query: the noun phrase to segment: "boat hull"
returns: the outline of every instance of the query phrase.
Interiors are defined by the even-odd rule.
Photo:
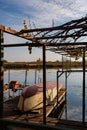
[[[30,87],[26,88],[26,91],[22,92],[22,96],[21,94],[18,105],[18,109],[22,111],[30,111],[44,107],[43,106],[43,83],[39,83],[41,84],[37,84],[33,86],[32,85],[30,89]],[[57,94],[57,83],[54,81],[50,81],[52,82],[46,82],[46,105],[48,105],[53,101]],[[59,91],[63,84],[64,83],[60,82],[58,84],[58,91]],[[30,93],[28,96],[29,90],[34,94],[31,95]],[[37,86],[38,89],[37,90],[35,86]]]

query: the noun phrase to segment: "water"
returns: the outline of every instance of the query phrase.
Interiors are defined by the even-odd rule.
[[[82,121],[82,91],[83,79],[82,72],[72,72],[69,76],[67,82],[67,111],[64,111],[63,116],[62,114],[62,119],[66,119],[66,118],[70,120]],[[25,79],[26,77],[26,70],[10,70],[10,77],[9,76],[9,72],[8,70],[4,72],[4,84],[8,83],[10,78],[10,81],[13,80],[17,80],[23,85],[25,84],[25,80],[26,82],[26,84],[30,85],[43,81],[43,71],[41,70],[29,69],[31,70],[27,70],[27,82]],[[46,72],[46,80],[49,81],[55,80],[56,81],[57,77],[56,79],[57,73],[57,69],[47,69]],[[85,111],[85,120],[87,123],[87,80],[86,82],[86,98],[85,102],[86,106]],[[63,88],[64,86],[65,88],[65,73],[59,78],[59,82],[60,81],[64,82]],[[21,92],[16,92],[14,95],[15,96]],[[11,96],[14,94],[12,93],[14,92],[10,92]],[[87,72],[86,74],[86,80],[87,78]]]

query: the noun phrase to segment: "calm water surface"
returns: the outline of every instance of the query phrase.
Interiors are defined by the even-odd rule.
[[[83,77],[82,72],[74,72],[74,73],[72,72],[69,76],[67,82],[68,80],[67,85],[67,119],[72,120],[82,121],[82,91]],[[29,69],[31,70],[27,70],[27,81],[25,80],[26,78],[26,70],[8,70],[4,72],[4,84],[5,84],[12,80],[16,80],[20,81],[20,83],[24,85],[25,83],[30,85],[43,81],[43,71],[41,70]],[[47,81],[55,80],[56,82],[57,76],[57,69],[47,69],[46,72],[47,75],[46,78]],[[85,113],[85,119],[87,123],[87,79],[86,81],[86,101],[85,99],[86,106],[85,111],[86,115]],[[64,82],[63,88],[64,86],[65,88],[65,73],[59,78],[59,82],[60,81]],[[64,111],[62,118],[62,119],[66,119],[66,112]],[[86,74],[86,80],[87,78],[87,72]],[[9,77],[9,73],[10,71],[10,76]]]

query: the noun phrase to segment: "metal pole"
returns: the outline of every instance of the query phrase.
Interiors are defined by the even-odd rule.
[[[44,44],[43,47],[43,124],[46,124],[46,48]]]
[[[83,49],[83,96],[82,94],[83,98],[82,105],[83,103],[82,110],[82,121],[84,124],[85,120],[85,49]]]
[[[2,45],[4,41],[3,35],[3,31],[1,29],[0,31],[0,118],[4,117],[3,116],[3,54],[4,50],[2,46]]]

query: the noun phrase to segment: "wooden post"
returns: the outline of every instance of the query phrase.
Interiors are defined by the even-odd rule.
[[[37,79],[36,81],[37,77],[37,69],[35,69],[35,85],[36,83]]]
[[[26,68],[25,75],[25,88],[27,84],[27,70]]]
[[[46,49],[46,48],[44,44],[43,46],[43,124],[46,124],[46,51],[45,53]]]
[[[65,98],[66,103],[67,101],[67,70],[65,73],[65,85],[66,89]],[[67,103],[65,109],[65,115],[67,121]]]
[[[84,124],[85,120],[85,49],[83,49],[83,89],[82,93],[83,91],[82,95],[83,93],[82,97],[83,95],[82,106],[83,104],[82,109],[82,121]]]
[[[63,54],[62,57],[62,72],[63,70],[63,65],[64,67],[63,60]]]
[[[57,71],[57,106],[58,104],[58,94],[59,84],[58,86],[59,81],[59,77],[58,76],[59,76],[59,72]]]
[[[10,69],[8,69],[8,86],[10,82]],[[10,99],[10,87],[8,93]]]
[[[3,31],[1,29],[0,32],[0,118],[4,117],[3,116],[3,50],[4,52],[2,45],[4,41],[3,35]]]

